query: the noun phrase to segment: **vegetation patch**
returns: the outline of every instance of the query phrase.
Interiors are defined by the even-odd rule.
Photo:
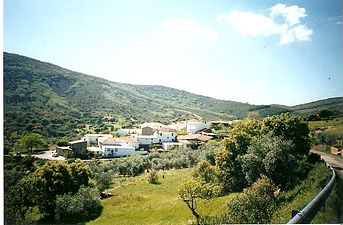
[[[273,223],[280,224],[284,224],[288,222],[291,218],[291,211],[296,210],[300,211],[315,197],[330,179],[332,174],[330,170],[327,169],[325,165],[321,163],[317,163],[309,173],[307,177],[299,184],[293,188],[285,192],[281,192],[278,198],[279,206],[271,221]]]
[[[118,178],[114,179],[113,189],[110,189],[109,192],[114,193],[114,197],[108,198],[103,200],[104,209],[100,217],[95,220],[88,223],[88,225],[99,224],[188,224],[188,221],[194,221],[194,218],[186,206],[178,196],[178,188],[182,181],[191,177],[191,169],[176,170],[172,169],[167,171],[160,171],[160,185],[149,184],[149,172],[136,177]],[[225,211],[227,201],[235,194],[207,201],[202,201],[198,202],[199,208],[199,212],[204,215],[219,215]]]

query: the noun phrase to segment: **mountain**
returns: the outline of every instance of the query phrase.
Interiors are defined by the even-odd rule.
[[[321,110],[325,109],[328,110],[332,111],[336,117],[341,116],[343,116],[343,98],[341,97],[334,97],[336,98],[331,98],[312,102],[299,105],[290,108],[300,114],[306,114],[306,115],[310,114],[314,114]]]
[[[133,123],[151,121],[164,122],[164,123],[193,118],[208,120],[243,118],[250,112],[257,112],[263,116],[278,114],[283,112],[306,113],[325,105],[327,101],[316,103],[314,107],[304,105],[292,107],[277,105],[252,105],[238,102],[221,100],[194,94],[184,91],[161,86],[145,85],[133,85],[114,82],[65,69],[55,65],[19,55],[4,52],[3,61],[4,75],[4,127],[5,149],[12,148],[20,135],[27,132],[35,132],[40,133],[47,138],[48,143],[54,142],[58,138],[64,137],[69,138],[79,136],[86,132],[93,131],[100,132],[108,129],[109,125],[113,127],[130,127]],[[338,98],[336,103],[343,100]]]

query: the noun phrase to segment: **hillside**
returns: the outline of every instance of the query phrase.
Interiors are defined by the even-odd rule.
[[[83,134],[90,127],[95,131],[100,132],[108,129],[108,124],[114,126],[119,124],[123,127],[130,127],[133,123],[150,121],[169,122],[193,118],[208,120],[243,118],[250,112],[257,112],[263,116],[271,115],[286,112],[306,111],[306,106],[291,107],[276,105],[269,105],[257,106],[239,102],[219,100],[171,88],[161,86],[139,85],[122,84],[68,70],[55,65],[15,54],[4,53],[4,126],[5,150],[12,148],[20,135],[27,132],[37,132],[48,138],[47,142],[54,142],[53,138],[74,138]],[[313,109],[321,108],[319,103]],[[338,97],[338,101],[343,99]]]
[[[308,103],[295,106],[291,107],[293,110],[301,114],[312,114],[318,112],[319,110],[326,109],[332,111],[336,117],[341,116],[343,116],[343,98],[341,97],[337,97],[335,98],[331,98]]]

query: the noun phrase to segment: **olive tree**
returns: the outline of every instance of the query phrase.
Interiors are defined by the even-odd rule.
[[[36,133],[29,133],[22,136],[21,135],[20,141],[21,145],[29,151],[29,153],[32,153],[33,148],[37,147],[41,147],[43,144],[43,139],[41,135]]]

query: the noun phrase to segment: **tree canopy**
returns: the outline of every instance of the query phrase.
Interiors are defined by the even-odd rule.
[[[32,153],[33,148],[37,147],[41,147],[43,144],[43,139],[41,135],[36,133],[29,133],[22,136],[21,135],[20,141],[21,145],[31,153]]]

